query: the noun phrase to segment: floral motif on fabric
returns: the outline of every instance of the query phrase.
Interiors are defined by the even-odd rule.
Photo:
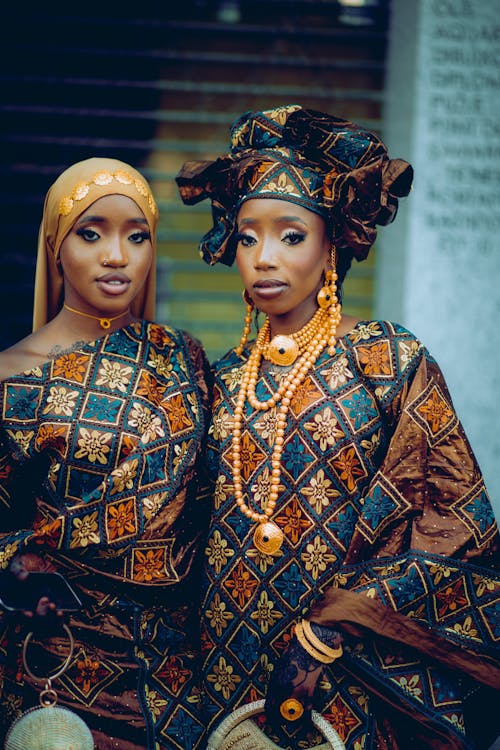
[[[136,390],[137,395],[143,397],[156,406],[160,405],[162,403],[166,390],[165,384],[159,380],[149,372],[142,372]]]
[[[351,444],[337,453],[334,458],[329,460],[341,481],[348,492],[356,492],[358,480],[366,476],[366,472],[356,446]]]
[[[5,390],[4,399],[4,416],[11,422],[20,422],[24,423],[37,420],[42,392],[40,387],[14,386],[8,385]]]
[[[226,589],[230,594],[233,600],[237,603],[240,610],[244,609],[250,600],[254,590],[258,584],[257,578],[245,564],[240,560],[229,576],[227,576],[224,584]]]
[[[73,519],[72,524],[70,548],[86,547],[90,544],[98,544],[101,539],[98,524],[98,513],[95,511],[82,517],[77,517]]]
[[[155,677],[161,680],[162,684],[174,695],[178,695],[185,684],[192,676],[192,672],[185,668],[181,660],[174,656],[167,656],[155,673]]]
[[[137,521],[134,500],[131,498],[126,500],[121,500],[114,503],[110,503],[107,507],[106,520],[106,531],[107,537],[110,542],[123,540],[125,538],[135,535],[137,528]]]
[[[405,510],[410,511],[411,505],[383,475],[379,474],[372,484],[369,492],[365,496],[362,510],[358,524],[370,541],[374,541],[377,535],[395,519],[404,515]]]
[[[86,705],[91,706],[106,687],[121,674],[121,670],[114,663],[101,660],[98,656],[81,649],[74,657],[67,670],[60,679],[65,686],[75,697]]]
[[[70,428],[68,424],[52,423],[46,423],[39,428],[36,436],[35,443],[37,450],[42,451],[48,448],[54,448],[60,455],[65,456],[67,449],[67,436]]]
[[[329,709],[324,715],[326,719],[330,721],[335,728],[341,739],[344,743],[348,740],[350,735],[354,733],[361,726],[362,722],[353,709],[340,694],[337,694],[331,704]]]
[[[360,385],[355,387],[344,396],[337,400],[345,416],[348,420],[355,432],[365,429],[377,418],[378,412],[374,398],[368,392],[364,386]]]
[[[378,340],[377,342],[368,346],[359,346],[357,349],[357,356],[361,371],[366,375],[378,377],[388,377],[392,378],[394,374],[393,371],[390,346],[388,340]]]
[[[427,388],[408,408],[410,414],[421,427],[425,430],[430,444],[434,445],[452,430],[457,425],[457,416],[437,385],[430,382]]]
[[[171,433],[175,435],[180,434],[192,429],[193,423],[185,404],[181,394],[176,394],[164,400],[163,404],[167,413],[167,416],[170,427]]]
[[[173,555],[174,538],[163,539],[161,545],[154,542],[138,546],[132,550],[130,562],[128,560],[125,571],[128,576],[139,583],[150,585],[162,585],[179,581],[180,577],[179,572],[176,568],[176,561]]]
[[[451,505],[451,509],[462,522],[468,527],[475,537],[478,547],[484,546],[493,536],[495,532],[495,517],[491,504],[488,499],[483,481],[481,481],[466,494]]]
[[[84,384],[88,372],[91,359],[88,355],[79,354],[75,352],[70,352],[59,357],[53,362],[52,373],[53,377],[73,381],[80,384]]]

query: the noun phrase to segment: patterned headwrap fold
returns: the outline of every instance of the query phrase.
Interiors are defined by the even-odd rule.
[[[234,240],[237,212],[243,201],[252,198],[279,198],[299,204],[325,217],[338,250],[345,250],[358,260],[365,259],[376,238],[376,225],[388,225],[396,215],[399,198],[409,194],[413,177],[412,165],[400,159],[389,159],[386,147],[376,135],[346,120],[296,105],[289,105],[261,112],[246,112],[231,125],[231,144],[229,153],[213,161],[191,161],[184,164],[176,178],[182,200],[187,204],[195,204],[207,198],[211,198],[213,227],[200,241],[200,256],[211,265],[220,262],[230,266],[234,260],[236,245]]]
[[[131,310],[136,318],[153,319],[155,314],[155,280],[156,229],[158,221],[158,209],[150,188],[143,176],[127,163],[111,158],[92,157],[72,165],[59,175],[48,191],[45,199],[43,216],[39,231],[33,317],[33,332],[52,319],[61,309],[63,301],[63,275],[58,259],[62,243],[79,217],[90,205],[103,196],[114,194],[125,195],[133,199],[142,211],[148,223],[153,249],[153,262],[145,283],[139,294],[132,302]]]

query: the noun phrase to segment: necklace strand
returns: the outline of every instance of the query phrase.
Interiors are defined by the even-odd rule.
[[[305,360],[300,359],[287,376],[281,380],[278,390],[265,401],[261,401],[256,397],[255,388],[257,383],[258,377],[250,381],[247,394],[250,405],[257,410],[268,410],[276,405],[282,398],[289,384],[296,375],[300,375]],[[303,355],[308,345],[319,333],[323,333],[324,328],[327,322],[327,318],[324,311],[319,309],[305,327],[295,334],[296,340],[300,342],[300,354]],[[266,353],[269,348],[270,324],[267,318],[259,334],[255,347],[250,356],[254,362],[259,359],[256,371],[258,376],[258,368],[261,356],[266,357]]]
[[[72,312],[81,316],[87,317],[98,321],[101,327],[105,330],[109,329],[112,322],[125,315],[129,312],[128,308],[127,310],[113,317],[99,316],[95,316],[73,308],[64,303],[64,308]]]
[[[297,362],[281,383],[278,389],[265,401],[261,401],[256,398],[255,392],[261,360],[269,340],[270,324],[267,317],[244,369],[239,393],[235,409],[232,439],[232,470],[235,501],[240,511],[251,520],[260,524],[266,524],[274,512],[280,488],[281,461],[288,410],[294,395],[328,342],[326,332],[328,324],[328,314],[320,308],[308,325],[309,341],[305,343],[304,328],[298,333],[303,334],[301,340],[305,348]],[[281,402],[277,414],[274,445],[271,457],[271,474],[268,498],[261,513],[253,510],[245,503],[241,477],[241,438],[244,415],[244,406],[247,398],[253,408],[260,411],[266,411]],[[315,325],[310,325],[315,318]],[[281,530],[277,529],[282,537]]]
[[[299,355],[303,353],[305,347],[317,331],[323,319],[321,309],[319,309],[305,326],[297,332],[285,335],[279,334],[273,337],[265,346],[263,350],[263,354],[264,358],[276,364],[285,366],[293,364]]]

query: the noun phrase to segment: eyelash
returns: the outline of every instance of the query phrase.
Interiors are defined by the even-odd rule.
[[[282,240],[288,243],[293,246],[299,244],[304,241],[306,235],[302,233],[295,230],[290,230],[283,235]],[[247,247],[257,242],[257,239],[250,235],[243,233],[237,233],[236,236],[237,243]]]
[[[134,243],[137,244],[142,244],[142,242],[147,241],[151,239],[151,237],[150,233],[146,231],[141,231],[143,232],[137,232],[131,235],[129,239],[134,242],[136,241],[132,238],[140,238],[141,242]]]
[[[248,247],[252,243],[256,241],[255,238],[250,235],[238,232],[236,235],[236,240],[238,244],[242,244],[244,247]]]
[[[76,234],[81,237],[85,240],[89,242],[93,242],[97,240],[99,236],[93,229],[83,228],[76,230]]]
[[[100,236],[95,230],[88,228],[77,229],[76,234],[81,237],[88,242],[94,242],[98,240]],[[151,239],[150,233],[147,231],[139,231],[131,234],[128,239],[134,244],[140,244]]]
[[[305,238],[305,234],[294,230],[291,230],[283,235],[283,240],[289,240],[291,245],[295,245],[303,242]]]

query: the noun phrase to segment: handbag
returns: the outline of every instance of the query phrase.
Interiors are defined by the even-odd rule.
[[[52,681],[61,676],[67,668],[73,655],[74,643],[72,634],[67,624],[62,624],[70,641],[70,648],[68,656],[60,669],[45,680],[45,688],[41,692],[39,697],[40,705],[29,709],[16,719],[9,729],[5,739],[4,750],[69,750],[94,750],[94,742],[91,732],[83,720],[71,710],[57,705],[57,693],[52,687]],[[27,649],[33,633],[29,632],[24,641],[22,653],[24,667],[27,673],[33,680],[41,679],[32,674],[27,664]]]
[[[265,701],[261,699],[244,705],[235,710],[218,725],[208,738],[207,750],[281,750],[258,726],[251,718],[263,710]],[[345,750],[345,746],[338,734],[329,722],[316,711],[312,711],[311,717],[314,725],[323,735],[326,741],[309,750]]]

